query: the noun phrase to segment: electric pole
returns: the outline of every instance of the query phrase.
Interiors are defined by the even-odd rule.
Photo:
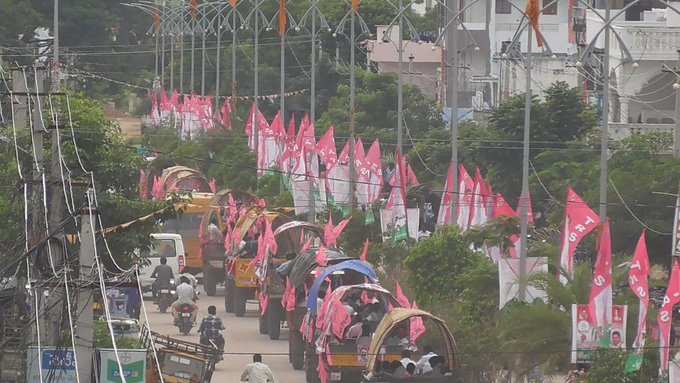
[[[447,0],[447,16],[445,20],[445,26],[447,20],[452,20],[446,32],[445,47],[447,58],[446,60],[447,94],[448,105],[450,109],[449,124],[451,131],[451,166],[453,173],[453,183],[452,187],[456,191],[452,197],[451,209],[452,209],[451,215],[453,222],[457,222],[457,216],[458,200],[460,196],[458,193],[458,140],[458,51],[457,45],[458,31],[458,0]]]
[[[75,353],[82,356],[78,360],[78,371],[81,383],[91,383],[90,379],[93,366],[91,355],[94,353],[94,339],[93,292],[92,288],[87,286],[78,290],[77,309],[78,316],[74,331],[76,331],[76,346]],[[80,231],[79,272],[79,278],[84,279],[93,274],[94,267],[95,241],[95,233],[93,229],[97,220],[97,210],[93,207],[88,206],[80,211],[80,218],[81,222]],[[95,198],[91,189],[87,193],[91,196],[87,199],[91,201]]]
[[[603,65],[602,106],[602,117],[600,161],[600,178],[599,183],[600,195],[599,208],[600,222],[605,222],[607,217],[607,203],[608,181],[608,151],[609,99],[609,89],[610,77],[609,73],[610,45],[610,28],[609,24],[610,20],[611,7],[609,1],[605,1],[605,17]]]

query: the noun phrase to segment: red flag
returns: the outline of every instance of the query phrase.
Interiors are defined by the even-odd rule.
[[[612,323],[612,254],[609,221],[607,220],[602,226],[599,241],[599,248],[592,281],[589,302],[589,311],[593,326],[601,328],[605,328]]]
[[[157,34],[160,30],[161,20],[160,10],[155,10],[153,13],[153,19],[154,29]]]
[[[565,218],[560,255],[560,266],[563,272],[573,278],[574,269],[574,254],[577,247],[584,237],[587,235],[600,224],[599,218],[591,208],[569,187],[567,191],[567,201]],[[564,285],[568,281],[560,272],[560,279]]]
[[[217,187],[216,180],[214,178],[210,178],[212,179],[209,182],[209,187],[212,193],[216,193],[217,191]]]
[[[339,156],[338,157],[338,162],[342,164],[347,164],[349,161],[349,140],[347,140],[344,145]]]
[[[448,169],[440,204],[437,219],[437,226],[449,225],[453,223],[452,207],[455,190],[454,188],[453,181],[455,169],[452,162]]]
[[[473,195],[473,201],[470,213],[470,226],[479,226],[483,225],[488,221],[486,201],[488,197],[488,193],[486,187],[486,183],[481,175],[480,169],[477,166],[475,173]]]
[[[238,0],[229,0],[229,2],[232,8],[236,8]]]
[[[229,99],[226,99],[223,104],[220,110],[220,122],[222,126],[226,129],[231,130],[232,126],[231,121],[231,114],[232,110],[231,105]]]
[[[401,305],[401,307],[407,308],[411,306],[408,299],[401,288],[401,287],[398,281],[396,282],[395,283],[395,293],[397,302]]]
[[[322,162],[326,165],[326,169],[329,170],[336,164],[337,160],[337,156],[334,135],[335,127],[331,125],[324,135],[320,138],[316,146],[316,150]]]
[[[658,314],[657,321],[660,331],[659,343],[660,357],[660,371],[664,372],[668,370],[669,365],[670,343],[670,336],[674,306],[680,303],[680,264],[677,258],[674,258],[669,283],[663,301],[662,306]]]
[[[648,282],[649,270],[650,268],[646,243],[646,231],[643,230],[636,247],[634,256],[631,262],[628,277],[629,287],[639,299],[639,309],[637,334],[633,344],[633,348],[641,352],[640,348],[644,348],[646,336],[646,324],[649,301]]]
[[[311,248],[312,242],[312,238],[309,238],[303,245],[300,251],[300,254],[304,254],[305,253]]]
[[[268,251],[272,254],[276,254],[278,250],[278,246],[273,233],[271,223],[269,220],[265,220],[264,243]]]
[[[140,169],[139,184],[138,188],[139,190],[139,195],[141,200],[146,200],[148,197],[148,176],[145,170],[144,169]]]
[[[504,217],[517,217],[518,215],[516,211],[508,204],[503,195],[499,193],[496,197],[496,202],[494,210],[494,218]]]
[[[260,147],[263,140],[261,132],[267,128],[268,126],[267,120],[258,108],[256,103],[253,102],[250,113],[247,120],[245,124],[245,132],[248,137],[248,145],[250,149],[254,151],[256,146]],[[255,133],[257,133],[259,143],[255,142]]]
[[[360,138],[359,138],[355,140],[355,165],[358,170],[362,167],[365,157],[364,145]]]
[[[369,241],[367,238],[364,243],[364,244],[360,258],[361,261],[367,262],[368,258]]]
[[[359,11],[360,1],[361,0],[352,0],[351,4],[353,12],[357,12]]]

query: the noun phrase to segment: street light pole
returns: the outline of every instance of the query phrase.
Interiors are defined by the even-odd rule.
[[[522,188],[519,202],[520,224],[520,274],[519,289],[518,293],[520,301],[525,301],[527,284],[526,282],[528,246],[527,248],[528,222],[529,188],[528,178],[529,174],[530,131],[532,98],[531,79],[531,64],[533,29],[531,23],[527,28],[527,53],[525,61],[526,82],[525,87],[525,99],[523,145],[522,184]]]
[[[356,9],[352,8],[351,12],[350,29],[350,114],[349,161],[350,199],[352,208],[355,208],[355,179],[356,175],[355,160],[355,94],[356,90],[355,69],[355,29]]]
[[[448,104],[450,109],[449,124],[451,132],[451,160],[452,176],[453,183],[452,187],[456,191],[452,197],[451,210],[451,217],[455,223],[457,219],[458,197],[459,199],[458,190],[458,123],[458,51],[457,45],[458,21],[458,0],[447,0],[447,7],[449,15],[447,19],[452,19],[451,23],[448,28],[445,42],[447,55],[446,65],[447,83],[447,94]]]
[[[610,25],[609,27],[611,9],[609,1],[605,1],[606,6],[605,11],[605,24],[603,70],[602,120],[601,139],[600,164],[600,179],[599,186],[600,192],[599,207],[600,221],[605,222],[607,215],[608,168],[608,148],[609,104],[609,88],[610,78],[609,74],[610,42]]]
[[[397,148],[399,153],[403,153],[403,80],[402,76],[403,52],[403,16],[402,12],[403,8],[403,0],[399,0],[399,19],[398,26],[399,24],[398,43],[398,67],[397,90],[398,94],[397,107]]]

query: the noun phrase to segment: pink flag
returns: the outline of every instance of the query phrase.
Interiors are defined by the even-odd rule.
[[[454,173],[455,169],[454,168],[453,163],[451,163],[448,169],[440,204],[437,219],[437,226],[449,225],[453,223],[452,206],[455,190],[453,184]]]
[[[350,142],[351,141],[347,140],[339,156],[338,157],[338,162],[341,164],[347,164],[349,161],[349,146]]]
[[[359,137],[355,141],[355,166],[358,170],[359,169],[361,168],[365,159],[365,154],[364,147],[363,143]]]
[[[261,132],[264,128],[268,126],[266,119],[257,107],[257,103],[253,102],[250,113],[247,120],[245,124],[245,132],[248,137],[248,146],[253,152],[257,146],[259,147],[262,140],[262,136]],[[256,143],[255,136],[257,136],[259,142]]]
[[[401,307],[407,308],[411,306],[408,299],[403,292],[398,281],[395,284],[395,293],[397,302],[401,305]]]
[[[575,192],[570,186],[567,191],[567,200],[565,220],[563,231],[560,255],[560,266],[563,272],[572,278],[574,271],[574,254],[577,247],[584,237],[599,225],[599,218]],[[567,278],[560,274],[560,281],[565,285],[567,281]]]
[[[262,263],[266,256],[265,252],[266,252],[264,241],[264,236],[260,235],[257,240],[257,253],[255,257],[253,258],[249,264],[249,268],[253,268],[257,267],[262,264]]]
[[[469,226],[469,220],[471,208],[473,201],[474,185],[474,181],[462,164],[459,167],[458,205],[458,210],[457,224],[461,231],[465,231]]]
[[[350,217],[342,221],[336,226],[334,226],[332,221],[332,217],[329,212],[329,220],[324,227],[324,241],[327,247],[332,248],[337,247],[337,240],[342,233],[352,217]]]
[[[639,309],[637,334],[632,346],[640,353],[645,344],[646,334],[646,324],[649,301],[648,282],[649,270],[650,268],[646,243],[646,231],[643,230],[636,247],[634,256],[631,262],[628,277],[629,287],[639,299]]]
[[[325,247],[321,246],[317,251],[316,257],[316,261],[317,265],[323,267],[327,266],[327,261],[328,263],[327,256],[327,251]]]
[[[607,220],[602,226],[599,241],[599,248],[592,281],[589,302],[589,311],[593,326],[601,328],[607,328],[612,322],[612,260],[611,239],[610,234],[609,221]]]
[[[499,193],[496,197],[496,201],[494,211],[494,218],[505,217],[518,217],[517,212],[508,204],[503,195]]]
[[[269,220],[265,219],[264,243],[268,252],[272,254],[276,254],[278,250],[278,246],[273,233],[271,223]]]
[[[284,293],[282,300],[282,304],[286,312],[294,311],[295,307],[295,303],[296,290],[289,278],[286,278],[286,285]]]
[[[316,146],[316,150],[322,162],[326,165],[326,169],[329,170],[334,167],[337,161],[337,156],[334,135],[335,130],[334,126],[330,126],[326,133],[321,137]]]
[[[419,339],[425,334],[426,330],[422,317],[418,316],[410,318],[410,339],[411,343],[415,345]],[[417,304],[414,300],[412,307],[414,309],[419,309]]]
[[[418,186],[421,184],[420,183],[417,178],[415,173],[409,163],[407,166],[407,174],[408,184],[412,186]]]
[[[378,140],[376,139],[371,146],[365,157],[364,162],[369,171],[368,184],[367,182],[368,189],[367,193],[368,197],[368,202],[369,204],[373,203],[379,199],[381,190],[383,185],[383,180],[380,145]]]
[[[303,254],[307,252],[311,247],[312,242],[312,238],[309,238],[303,245],[300,251],[300,254]]]
[[[216,181],[213,177],[209,182],[209,186],[212,193],[216,193],[217,191],[217,186]]]
[[[486,183],[481,175],[480,169],[477,166],[475,173],[472,204],[470,212],[470,226],[483,226],[488,220],[486,206],[486,201],[488,197],[486,187]]]
[[[269,301],[268,296],[268,295],[262,292],[258,293],[258,298],[260,307],[260,311],[261,315],[265,314],[267,310]]]
[[[367,238],[364,243],[364,244],[360,258],[361,261],[367,262],[368,258],[369,241]]]
[[[231,114],[232,110],[230,102],[230,100],[226,98],[220,110],[220,122],[222,126],[226,129],[231,130],[232,127],[231,122]]]
[[[155,200],[164,200],[165,198],[165,192],[164,185],[160,177],[155,177],[154,181],[154,185],[153,196]]]
[[[670,337],[673,312],[674,306],[680,303],[680,264],[677,258],[674,258],[669,283],[663,301],[662,306],[658,314],[657,321],[660,332],[659,342],[660,358],[660,370],[662,374],[667,371],[669,366],[670,342]]]

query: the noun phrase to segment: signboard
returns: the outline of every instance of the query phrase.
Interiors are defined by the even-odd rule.
[[[76,368],[74,352],[71,348],[63,348],[45,347],[40,349],[40,355],[37,347],[30,347],[27,351],[27,371],[26,375],[28,383],[39,383],[42,381],[50,381],[52,383],[70,383],[76,381]],[[41,379],[41,370],[42,372],[42,380]]]
[[[518,296],[520,270],[519,259],[515,258],[500,258],[498,263],[499,271],[499,309],[502,309],[506,303]],[[534,274],[548,272],[548,263],[546,257],[530,257],[526,259],[526,266],[527,278]],[[527,285],[525,299],[526,303],[530,303],[537,299],[546,300],[547,294],[543,291],[531,285]]]
[[[146,350],[123,350],[119,349],[118,354],[125,378],[126,383],[145,383],[146,360],[147,355]],[[99,383],[122,383],[120,372],[116,355],[113,349],[98,349],[99,357]]]
[[[599,329],[593,325],[594,321],[590,316],[587,304],[578,305],[572,304],[572,340],[571,363],[587,363],[591,361],[593,350],[600,348],[616,348],[625,349],[626,341],[627,306],[623,305],[614,305],[612,309],[612,324],[610,328],[604,329]]]

